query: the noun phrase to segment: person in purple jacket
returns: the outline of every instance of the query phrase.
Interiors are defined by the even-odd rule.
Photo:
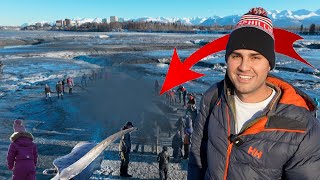
[[[36,168],[38,155],[36,143],[33,143],[33,136],[31,133],[27,132],[23,124],[22,125],[22,120],[15,120],[13,125],[14,133],[10,136],[11,143],[8,150],[7,159],[7,163],[8,169],[12,170],[13,172],[12,179],[15,180],[35,180],[36,178],[35,173],[36,175]]]

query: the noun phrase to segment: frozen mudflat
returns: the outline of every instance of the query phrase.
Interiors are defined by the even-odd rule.
[[[9,138],[13,131],[12,126],[13,120],[17,118],[23,119],[27,128],[35,137],[39,152],[39,162],[37,168],[37,179],[51,179],[51,176],[42,175],[42,170],[53,167],[52,160],[69,153],[74,146],[81,141],[99,142],[110,135],[118,131],[126,121],[133,121],[139,128],[140,115],[144,108],[149,107],[152,103],[152,97],[151,92],[156,79],[163,83],[174,47],[178,48],[178,53],[181,59],[185,59],[200,47],[197,42],[209,42],[223,35],[217,34],[212,35],[148,33],[96,33],[17,31],[0,31],[0,60],[5,65],[4,72],[0,77],[0,179],[8,179],[11,175],[6,166],[6,155],[9,144]],[[319,44],[320,40],[319,36],[310,36],[303,40],[298,42],[297,52],[318,69],[313,69],[297,61],[281,55],[277,55],[277,64],[272,73],[286,80],[313,97],[320,97],[320,76],[319,72],[320,64],[320,51],[309,46],[311,44]],[[206,58],[193,67],[193,70],[206,74],[206,76],[184,84],[188,90],[197,94],[198,102],[201,94],[212,84],[224,78],[226,69],[223,51]],[[133,175],[133,179],[158,179],[156,155],[151,153],[151,147],[147,146],[145,154],[132,153],[130,157],[129,173]],[[121,179],[119,172],[120,161],[118,155],[117,142],[105,150],[101,169],[95,172],[91,179]],[[76,85],[72,95],[65,93],[63,100],[57,98],[56,93],[52,93],[52,103],[44,100],[44,85],[48,84],[54,92],[56,82],[69,76],[73,77]],[[89,76],[93,70],[97,71],[104,69],[110,81],[90,83],[86,89],[81,86],[81,76],[85,73]],[[186,179],[187,159],[179,163],[170,163],[170,179]],[[171,121],[177,120],[180,114],[170,116],[165,113]],[[163,138],[167,140],[166,133],[162,133]]]

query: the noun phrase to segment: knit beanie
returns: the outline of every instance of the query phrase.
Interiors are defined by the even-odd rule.
[[[272,22],[267,16],[267,12],[263,8],[257,7],[259,8],[252,8],[248,13],[244,14],[236,25],[233,31],[231,32],[226,49],[225,59],[227,60],[230,54],[235,50],[240,49],[244,49],[253,50],[258,52],[266,58],[269,62],[271,69],[273,69],[275,65],[275,55],[274,42],[273,27]]]
[[[15,120],[13,126],[14,132],[26,132],[26,130],[23,124],[22,125],[22,120],[17,120],[19,119]]]

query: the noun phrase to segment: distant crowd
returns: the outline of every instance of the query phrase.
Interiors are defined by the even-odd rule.
[[[92,70],[90,75],[87,75],[85,72],[81,77],[81,87],[84,88],[88,86],[89,84],[93,84],[95,82],[99,79],[103,79],[103,78],[107,79],[109,75],[104,69],[99,69],[101,70]],[[63,100],[63,96],[65,93],[65,89],[67,86],[68,90],[68,94],[72,94],[73,93],[73,89],[75,86],[74,79],[70,76],[66,79],[62,79],[62,80],[57,82],[55,86],[56,91],[58,99],[59,99]],[[45,97],[46,101],[52,101],[51,97],[51,93],[54,93],[48,84],[45,84],[44,93],[45,91]]]

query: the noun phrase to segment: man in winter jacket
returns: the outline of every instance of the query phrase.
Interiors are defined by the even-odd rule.
[[[120,141],[119,148],[121,161],[120,172],[120,176],[125,177],[132,177],[132,175],[129,175],[128,172],[129,156],[131,149],[131,138],[129,133],[123,135]],[[131,122],[127,122],[125,126],[121,129],[123,130],[128,129],[133,127],[133,125]]]
[[[37,148],[36,144],[33,143],[33,137],[31,133],[28,133],[23,125],[21,120],[15,120],[13,125],[14,131],[10,138],[11,142],[8,152],[7,157],[7,163],[8,169],[12,170],[13,172],[12,179],[15,180],[19,180],[23,179],[30,180],[35,180],[36,178],[35,173],[36,175],[36,168],[38,155]]]
[[[52,101],[51,98],[51,90],[48,84],[46,84],[45,86],[45,90],[46,100],[47,101],[49,97],[50,101]]]
[[[167,180],[168,178],[168,172],[169,166],[170,156],[167,150],[167,147],[165,146],[163,146],[163,148],[162,152],[158,154],[157,160],[159,163],[159,172],[160,180]]]
[[[63,99],[63,87],[61,81],[58,81],[56,85],[56,89],[58,97],[58,98],[62,97],[60,98]]]
[[[190,94],[189,99],[187,105],[186,114],[190,114],[193,121],[194,120],[195,120],[197,113],[196,100],[194,95],[192,94]]]
[[[179,94],[179,102],[181,103],[183,100],[183,106],[186,106],[186,101],[187,91],[185,87],[180,85],[177,90],[177,91]]]
[[[271,21],[267,16],[267,12],[261,8],[253,8],[247,14],[243,15],[230,35],[226,49],[227,72],[224,80],[214,85],[205,92],[200,103],[200,111],[196,119],[194,129],[188,167],[188,180],[213,179],[225,180],[276,179],[302,179],[306,180],[320,179],[320,124],[314,116],[315,107],[311,98],[282,79],[269,75],[269,71],[273,69],[275,65],[274,35]]]
[[[62,86],[62,92],[65,93],[65,88],[66,80],[64,78],[61,82]]]

